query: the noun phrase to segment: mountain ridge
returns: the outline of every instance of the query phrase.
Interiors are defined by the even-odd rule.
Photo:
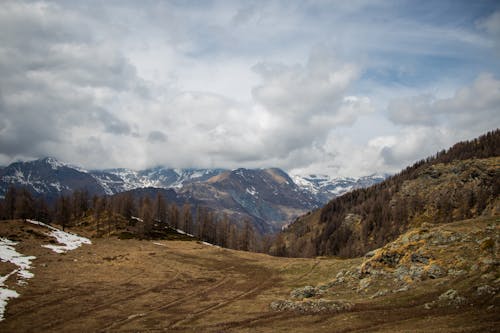
[[[424,223],[443,223],[481,216],[499,215],[500,211],[500,130],[497,129],[473,140],[461,142],[426,159],[420,161],[382,182],[368,188],[355,190],[334,199],[319,209],[300,217],[285,230],[277,239],[274,250],[277,255],[300,256],[334,255],[346,257],[356,256],[379,247],[394,239],[411,227],[418,226]]]
[[[177,169],[158,166],[150,169],[134,170],[123,168],[96,170],[88,170],[59,161],[52,157],[24,162],[16,162],[0,170],[0,197],[4,196],[10,186],[25,187],[33,196],[42,197],[53,203],[62,195],[68,195],[78,190],[86,190],[90,196],[114,195],[130,191],[141,193],[159,193],[155,189],[174,190],[175,196],[169,191],[168,197],[177,204],[202,205],[220,213],[225,213],[239,221],[250,219],[261,233],[273,233],[300,215],[318,207],[337,193],[342,193],[360,185],[363,180],[349,179],[349,186],[345,185],[345,180],[324,181],[318,188],[311,189],[298,183],[286,172],[278,168],[268,168],[250,169],[240,168],[231,170],[223,169],[199,169],[195,168]],[[369,178],[368,184],[379,182],[378,178]]]

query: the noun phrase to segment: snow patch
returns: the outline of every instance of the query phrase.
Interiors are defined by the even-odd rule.
[[[60,167],[64,167],[65,165],[64,163],[60,162],[55,159],[51,157],[49,157],[45,159],[46,163],[50,165],[53,170],[56,170],[60,168]]]
[[[0,260],[3,262],[9,262],[19,267],[4,276],[0,276],[0,321],[4,320],[4,314],[9,299],[21,296],[14,290],[9,289],[5,287],[5,283],[10,276],[17,274],[19,278],[18,284],[24,284],[26,279],[32,278],[35,275],[28,270],[31,268],[31,261],[37,258],[33,256],[25,256],[14,249],[14,247],[17,243],[5,238],[0,238]]]
[[[20,296],[15,290],[8,289],[6,288],[0,287],[0,321],[4,320],[4,315],[7,304],[9,299],[12,298],[16,298]]]
[[[192,237],[194,237],[194,235],[187,233],[184,231],[180,229],[175,229],[178,233]]]
[[[54,245],[50,244],[46,245],[42,245],[42,247],[48,248],[57,253],[64,253],[75,249],[79,247],[84,244],[91,244],[91,241],[87,238],[83,237],[70,233],[61,230],[41,222],[32,220],[27,220],[27,222],[38,225],[43,226],[51,230],[47,235],[57,239],[58,244],[59,243],[63,245]]]
[[[31,261],[37,258],[33,256],[25,256],[17,252],[14,247],[17,243],[5,238],[0,238],[0,260],[4,262],[10,262],[18,267],[15,271],[20,279],[28,279],[34,276],[29,270],[31,267]],[[0,277],[0,285],[7,279],[1,278]]]
[[[259,196],[258,195],[258,192],[256,190],[252,185],[250,188],[246,188],[246,193],[247,193],[255,197]]]
[[[204,241],[199,242],[204,245],[207,245],[208,246],[220,248],[220,246],[212,244]]]

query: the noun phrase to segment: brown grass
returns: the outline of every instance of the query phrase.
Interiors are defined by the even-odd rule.
[[[25,230],[39,230],[20,221],[0,222],[0,236],[13,236],[23,240],[16,248],[21,253],[37,256],[32,272],[36,275],[24,286],[15,286],[21,297],[10,301],[5,315],[6,319],[0,323],[0,332],[237,332],[480,332],[496,331],[499,323],[497,302],[494,308],[480,307],[424,309],[422,305],[436,298],[446,286],[439,287],[428,281],[410,293],[396,294],[371,300],[355,291],[338,288],[342,298],[355,301],[354,311],[344,313],[305,315],[286,312],[272,312],[268,306],[273,300],[287,298],[292,288],[328,282],[342,269],[351,268],[360,264],[362,259],[344,260],[329,258],[303,259],[280,258],[207,246],[195,242],[122,240],[116,239],[94,239],[92,245],[87,245],[61,256],[41,247],[47,241]]]

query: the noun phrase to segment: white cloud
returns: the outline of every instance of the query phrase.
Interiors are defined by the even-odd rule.
[[[390,102],[388,107],[389,117],[395,124],[410,125],[446,125],[458,129],[480,133],[496,127],[500,126],[500,115],[498,111],[500,108],[500,80],[496,79],[492,74],[486,73],[481,74],[468,86],[457,89],[452,96],[444,98],[439,98],[430,94],[425,94],[397,99]]]
[[[361,175],[377,171],[393,171],[456,140],[471,137],[498,126],[499,89],[498,60],[490,60],[498,28],[498,10],[487,16],[464,3],[423,4],[394,7],[389,1],[328,2],[274,1],[256,4],[236,1],[139,3],[134,1],[107,2],[91,1],[3,1],[0,12],[0,163],[8,163],[16,159],[49,155],[90,168],[117,167],[143,168],[159,164],[183,167],[280,167],[290,170],[311,170],[337,175]],[[473,23],[463,25],[465,14]],[[414,15],[412,9],[417,9],[426,15]],[[460,15],[449,13],[450,4]]]

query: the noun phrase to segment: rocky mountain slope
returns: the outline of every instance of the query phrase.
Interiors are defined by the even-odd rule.
[[[56,198],[61,194],[68,194],[80,189],[86,189],[91,194],[103,195],[107,192],[96,179],[88,171],[60,162],[53,158],[48,157],[42,159],[26,162],[15,162],[0,170],[0,196],[4,196],[8,189],[12,185],[18,187],[26,187],[30,192],[36,196],[44,196],[50,200]]]
[[[500,278],[498,267],[498,261],[500,241],[500,226],[498,217],[491,217],[440,224],[440,225],[425,223],[419,227],[410,229],[395,240],[378,249],[369,252],[360,259],[345,260],[346,265],[327,281],[314,285],[308,285],[291,290],[289,298],[273,301],[270,306],[273,310],[282,312],[317,313],[326,313],[350,311],[355,308],[369,307],[376,303],[380,306],[405,307],[411,306],[414,313],[424,317],[440,312],[476,310],[493,313],[499,304]]]
[[[481,216],[495,216],[500,214],[500,129],[470,141],[458,143],[447,151],[440,152],[435,156],[419,162],[383,182],[368,188],[353,191],[331,201],[324,207],[297,219],[277,240],[274,253],[281,255],[302,256],[328,255],[355,256],[379,247],[396,238],[411,227],[418,226],[424,223],[443,223]]]
[[[211,178],[206,182],[192,183],[183,187],[179,192],[194,198],[208,207],[217,207],[231,214],[246,214],[256,219],[261,226],[259,231],[275,231],[280,230],[283,224],[308,211],[320,206],[320,202],[316,201],[315,197],[295,184],[289,176],[284,171],[274,168],[268,169],[238,169],[231,171],[227,171]],[[267,225],[267,230],[261,228]]]

